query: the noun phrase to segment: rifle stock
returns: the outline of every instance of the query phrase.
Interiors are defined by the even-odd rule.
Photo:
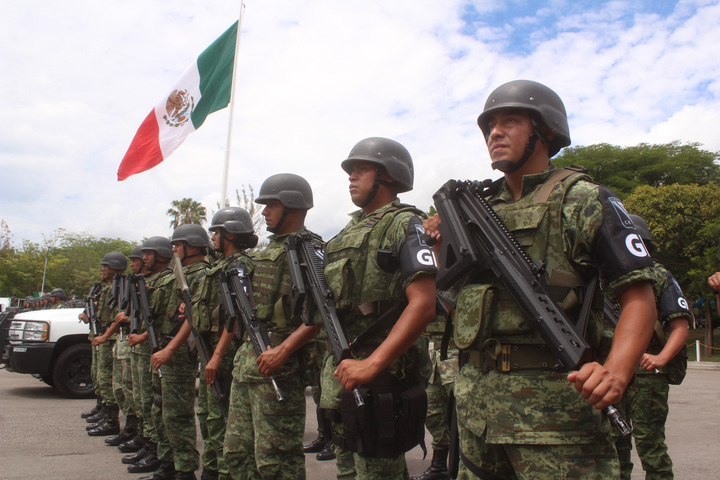
[[[251,283],[247,275],[247,269],[244,263],[239,261],[232,264],[228,270],[220,273],[220,284],[223,301],[228,319],[225,326],[228,332],[232,331],[238,317],[241,319],[257,356],[268,350],[271,345],[268,332],[265,326],[257,317]],[[274,376],[270,374],[269,378],[279,403],[285,400]],[[236,337],[239,333],[239,329],[235,329]]]
[[[489,204],[481,195],[484,185],[476,182],[450,180],[432,196],[441,220],[439,227],[443,240],[440,256],[441,267],[436,280],[439,289],[448,289],[469,272],[476,269],[490,271],[499,279],[523,311],[528,322],[553,351],[557,359],[554,369],[560,371],[578,369],[590,359],[591,350],[584,338],[577,333],[572,323],[550,295],[543,277],[544,265],[531,259],[523,250]],[[602,410],[623,436],[629,435],[632,430],[612,405]]]
[[[286,239],[285,248],[290,272],[293,294],[298,296],[309,290],[314,303],[322,318],[333,353],[335,366],[339,364],[342,360],[353,357],[350,346],[337,314],[334,298],[324,276],[323,265],[324,248],[321,243],[315,241],[308,232],[299,234],[291,235]],[[365,403],[357,387],[354,387],[352,392],[357,406],[362,407]],[[292,304],[304,303],[304,299],[300,300],[293,299]]]

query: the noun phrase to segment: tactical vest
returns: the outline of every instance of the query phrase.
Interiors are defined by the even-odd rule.
[[[291,292],[291,287],[289,270],[287,265],[284,245],[287,235],[271,237],[270,244],[253,259],[255,267],[252,281],[252,285],[257,311],[257,318],[267,323],[268,331],[280,334],[290,334],[303,322],[300,318],[295,319],[291,318],[289,296]],[[308,230],[303,228],[294,233],[300,233]],[[312,234],[315,239],[322,241],[319,236]]]
[[[521,246],[534,261],[541,260],[545,266],[544,274],[551,296],[565,311],[570,319],[575,321],[584,295],[585,280],[576,272],[568,260],[562,228],[562,212],[565,196],[570,187],[580,180],[593,182],[589,176],[569,169],[559,169],[552,173],[545,182],[538,184],[534,191],[514,202],[506,203],[489,200],[494,209]],[[542,338],[528,322],[522,310],[499,280],[489,274],[481,274],[478,283],[483,285],[471,285],[460,295],[455,330],[455,341],[460,348],[481,347],[484,341],[491,337],[503,343],[522,344],[544,344]],[[601,322],[603,315],[599,312],[593,312],[590,322]]]
[[[378,250],[394,249],[395,245],[387,245],[386,232],[393,222],[403,220],[414,215],[423,216],[423,212],[412,206],[398,203],[393,203],[388,207],[347,225],[342,231],[327,243],[326,251],[327,265],[324,270],[327,282],[333,292],[340,317],[348,331],[348,336],[353,338],[367,327],[378,315],[371,305],[387,300],[399,299],[403,296],[399,268],[389,271],[381,268],[378,262]],[[346,323],[350,317],[358,317],[351,320],[352,325]]]
[[[154,318],[154,325],[157,336],[169,334],[174,327],[173,323],[168,321],[168,318],[172,317],[177,307],[179,299],[174,291],[175,278],[172,270],[169,266],[158,273],[153,275],[147,280],[148,296],[150,309]]]

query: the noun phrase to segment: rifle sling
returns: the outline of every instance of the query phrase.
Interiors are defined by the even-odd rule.
[[[362,347],[366,342],[388,328],[394,323],[405,308],[407,304],[406,300],[404,299],[392,302],[393,305],[383,313],[351,342],[350,347],[351,352],[355,355]]]

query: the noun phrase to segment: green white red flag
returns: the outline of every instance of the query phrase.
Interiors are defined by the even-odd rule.
[[[238,22],[236,22],[198,56],[197,60],[186,70],[170,93],[159,102],[145,119],[138,130],[118,169],[118,181],[122,181],[131,175],[148,170],[162,162],[184,141],[187,136],[201,126],[209,114],[226,107],[230,100],[237,35]]]

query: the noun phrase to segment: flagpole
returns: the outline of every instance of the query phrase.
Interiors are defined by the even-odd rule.
[[[228,133],[227,138],[222,180],[221,192],[220,207],[224,207],[227,199],[229,162],[231,147],[232,126],[233,122],[235,87],[238,54],[240,43],[241,28],[243,13],[245,6],[244,1],[241,0],[241,5],[238,23],[233,69],[231,84]]]

